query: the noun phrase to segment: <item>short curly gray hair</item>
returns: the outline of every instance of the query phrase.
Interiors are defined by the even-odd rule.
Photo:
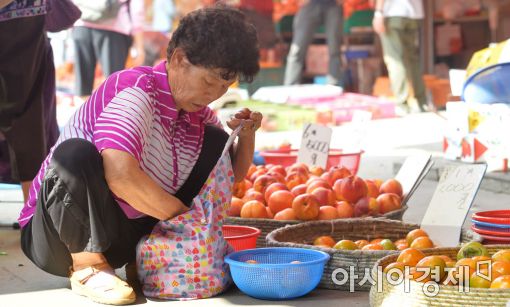
[[[182,18],[178,27],[173,34],[167,49],[167,57],[170,58],[176,48],[182,48],[190,62],[194,65],[210,68],[219,68],[223,70],[222,76],[226,81],[238,75],[240,81],[252,82],[259,69],[259,49],[256,28],[248,22],[243,13],[238,10],[221,5],[195,10]]]

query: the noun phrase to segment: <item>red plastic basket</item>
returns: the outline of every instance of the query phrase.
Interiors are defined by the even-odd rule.
[[[330,149],[328,159],[327,167],[328,169],[333,166],[343,166],[349,169],[353,175],[357,174],[359,167],[361,156],[364,151],[357,152],[351,153],[345,153],[339,149]],[[290,150],[271,150],[261,151],[260,154],[264,159],[266,164],[272,164],[285,166],[289,166],[293,164],[297,161],[298,149],[292,149]]]
[[[235,251],[239,251],[243,250],[256,248],[257,237],[258,238],[262,231],[254,227],[243,226],[233,225],[224,225],[222,229],[224,237],[227,241],[234,249]]]

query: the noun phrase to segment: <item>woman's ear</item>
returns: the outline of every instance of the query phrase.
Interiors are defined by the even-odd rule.
[[[174,65],[179,65],[177,66],[185,65],[189,65],[190,63],[185,54],[184,50],[180,48],[176,48],[173,53],[170,59],[170,63]]]

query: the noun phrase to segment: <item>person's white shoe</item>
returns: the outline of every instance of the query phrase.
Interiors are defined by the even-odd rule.
[[[123,305],[130,304],[136,301],[136,294],[132,287],[118,277],[107,263],[95,265],[76,271],[70,270],[70,279],[72,291],[80,295],[85,296],[98,303],[114,305]]]

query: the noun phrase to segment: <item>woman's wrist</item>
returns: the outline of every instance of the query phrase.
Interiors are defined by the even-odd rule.
[[[253,140],[255,139],[256,131],[248,131],[244,132],[244,131],[240,133],[239,134],[238,136],[239,140]]]
[[[177,199],[178,206],[175,207],[175,210],[164,220],[170,220],[181,214],[185,213],[190,210],[189,207],[185,206],[181,201]]]

